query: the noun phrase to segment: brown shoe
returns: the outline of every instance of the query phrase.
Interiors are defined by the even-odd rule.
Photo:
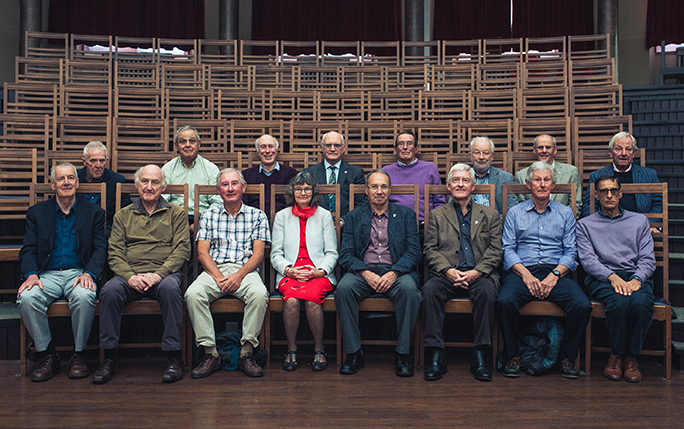
[[[195,379],[204,378],[210,376],[214,372],[219,371],[222,367],[222,361],[220,356],[214,356],[210,354],[206,354],[201,360],[197,366],[192,371],[191,377]]]
[[[109,359],[105,359],[97,370],[93,377],[93,384],[104,384],[110,382],[115,372],[116,366],[115,361]]]
[[[252,353],[247,353],[239,357],[238,364],[238,369],[244,372],[246,376],[253,377],[259,377],[263,376],[263,371],[261,367],[257,363]]]
[[[643,381],[643,377],[639,369],[638,364],[635,358],[625,358],[625,362],[624,379],[629,382],[633,383],[637,383]]]
[[[170,383],[178,381],[182,379],[184,375],[185,368],[181,359],[169,357],[167,365],[163,375],[163,383]]]
[[[607,363],[604,369],[603,374],[607,379],[618,381],[622,379],[624,367],[623,366],[623,356],[611,354]]]
[[[90,372],[87,363],[81,354],[76,354],[75,352],[72,356],[68,364],[68,378],[72,379],[76,379],[85,378],[89,376]]]
[[[62,369],[58,354],[49,354],[44,358],[34,370],[31,375],[31,381],[38,382],[42,381],[46,381],[52,378],[55,374],[60,372]]]

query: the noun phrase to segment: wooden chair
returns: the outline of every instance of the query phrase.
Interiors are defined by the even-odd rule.
[[[211,313],[243,313],[245,304],[240,300],[228,294],[210,303],[210,309]],[[194,200],[195,213],[199,213],[199,201],[200,195],[215,195],[217,192],[216,186],[208,185],[195,185]],[[259,195],[259,207],[262,211],[265,207],[265,187],[263,183],[258,185],[247,185],[244,195]],[[194,332],[191,323],[187,323],[187,342],[186,347],[188,351],[188,362],[192,362],[191,356],[191,352],[194,341]],[[197,252],[197,246],[193,244],[193,272],[195,277],[200,274],[198,257]],[[259,337],[259,342],[266,350],[266,330],[262,328]],[[262,279],[263,280],[265,276],[265,261],[266,257],[263,258],[259,268]],[[199,229],[200,216],[194,216],[194,230],[196,234]],[[264,322],[265,324],[269,316],[267,310]]]
[[[264,323],[265,342],[264,347],[269,353],[269,363],[271,356],[271,345],[286,345],[288,341],[273,339],[272,312],[284,312],[284,302],[281,295],[277,290],[277,284],[275,284],[276,275],[275,270],[271,264],[270,268],[269,303],[267,314],[267,319]],[[341,230],[340,219],[340,187],[338,183],[335,185],[317,185],[320,194],[335,195],[335,205],[334,222],[336,231],[338,246],[339,247]],[[289,185],[277,185],[273,184],[271,187],[271,199],[270,204],[271,210],[270,217],[272,230],[276,212],[276,196],[283,196]],[[335,311],[336,309],[333,295],[329,294],[325,299],[322,305],[323,311]],[[335,340],[324,340],[324,344],[336,344],[338,358],[337,362],[340,363],[339,359],[341,347],[339,341],[341,337],[339,326],[337,322],[337,332]],[[313,340],[299,340],[298,344],[313,344]],[[340,276],[340,269],[338,265],[336,268],[336,276],[339,282]]]
[[[110,119],[112,115],[112,94],[111,87],[107,85],[93,85],[84,86],[70,86],[64,85],[60,87],[59,102],[59,112],[61,116],[66,116],[70,117],[74,116],[92,118],[94,117]]]
[[[166,88],[190,90],[200,90],[207,89],[206,82],[207,66],[200,64],[189,63],[165,63],[161,64],[161,87]]]
[[[298,81],[295,86],[298,91],[319,91],[327,93],[335,93],[340,91],[341,79],[341,69],[337,66],[313,66],[303,65],[299,67]]]
[[[175,149],[173,140],[176,132],[180,127],[188,125],[192,126],[196,129],[201,141],[200,148],[200,153],[204,158],[207,153],[219,153],[223,155],[228,154],[228,121],[224,119],[188,120],[186,119],[174,119],[169,128],[169,150],[173,152]]]
[[[114,80],[115,88],[132,86],[138,89],[141,87],[148,87],[158,89],[160,88],[160,67],[158,63],[150,63],[124,62],[114,61]]]
[[[418,92],[418,121],[435,120],[441,120],[445,119],[457,121],[467,119],[468,106],[467,104],[469,99],[467,91],[459,90],[444,90],[422,91]]]
[[[546,37],[526,38],[524,39],[525,47],[524,51],[526,56],[526,63],[541,63],[561,61],[565,61],[567,53],[567,45],[565,36],[559,36],[555,37]]]
[[[524,89],[559,88],[568,88],[568,76],[567,63],[563,57],[556,60],[551,60],[545,59],[531,63],[528,56],[528,62],[522,64],[520,69],[521,73],[521,82],[520,87]]]
[[[518,95],[519,99],[517,104],[518,108],[517,117],[527,119],[541,119],[543,120],[556,118],[561,119],[568,119],[569,106],[568,99],[568,90],[564,87],[550,87],[546,88],[522,89],[518,90]]]
[[[296,84],[298,81],[299,68],[297,66],[287,67],[272,65],[256,65],[254,69],[253,86],[253,90],[277,90],[294,91],[296,88]]]
[[[4,149],[35,149],[40,153],[44,153],[49,144],[50,128],[50,115],[16,114],[0,114],[0,146]]]
[[[234,90],[249,91],[253,89],[254,82],[255,66],[218,65],[212,64],[207,65],[206,82],[207,89],[218,90]]]
[[[570,115],[574,117],[590,117],[594,118],[604,116],[622,116],[623,110],[622,85],[602,85],[600,86],[573,86],[570,90]]]
[[[60,59],[49,59],[21,57],[17,56],[15,59],[15,83],[39,83],[59,85],[63,84],[64,80],[64,60]]]
[[[71,34],[70,39],[69,60],[78,60],[95,61],[107,63],[111,63],[113,58],[113,37],[109,35],[93,35]]]
[[[3,93],[3,114],[17,114],[48,115],[52,118],[56,116],[58,112],[59,100],[59,86],[54,84],[46,83],[12,83],[8,82],[4,84]]]
[[[486,90],[476,90],[470,91],[470,97],[468,103],[469,112],[468,115],[469,120],[475,121],[488,120],[503,120],[508,119],[512,120],[517,117],[518,107],[518,91],[515,89],[488,89]]]
[[[111,62],[104,61],[100,59],[80,59],[78,60],[64,60],[64,84],[74,86],[105,86],[111,90],[113,80],[113,70]]]
[[[442,64],[441,53],[441,41],[403,41],[401,44],[401,65],[405,66],[426,65],[430,66]]]
[[[571,117],[550,119],[538,118],[533,119],[521,118],[516,119],[514,126],[513,152],[532,152],[534,140],[539,134],[548,134],[554,137],[559,151],[567,153],[567,160],[559,159],[563,162],[572,163],[572,136]]]
[[[63,116],[57,116],[52,119],[52,132],[50,136],[51,145],[45,149],[58,150],[82,150],[85,142],[94,141],[100,141],[111,151],[112,126],[110,117],[101,116],[95,117]]]
[[[378,65],[367,65],[365,66],[344,66],[340,68],[341,84],[341,91],[385,91],[386,89],[386,68]]]
[[[568,36],[567,44],[568,50],[568,58],[571,60],[580,60],[607,59],[611,58],[610,51],[610,34],[598,34],[594,35]]]
[[[632,133],[632,115],[624,115],[626,116],[606,117],[581,117],[573,119],[573,135],[572,142],[573,158],[576,163],[580,162],[579,151],[583,149],[604,149],[608,155],[608,143],[614,135],[620,132],[625,131]]]
[[[347,121],[347,131],[346,137],[347,154],[353,154],[360,153],[364,154],[371,153],[394,153],[394,148],[395,138],[399,130],[399,121]]]
[[[176,154],[172,152],[167,152],[157,151],[153,152],[147,151],[135,151],[127,150],[125,151],[112,151],[111,161],[112,170],[124,176],[128,182],[133,182],[135,172],[140,168],[149,164],[153,164],[161,167],[167,162],[174,158]]]
[[[265,90],[251,91],[239,89],[220,89],[216,91],[215,103],[217,104],[215,108],[217,119],[234,120],[247,120],[262,121],[266,120],[266,109],[267,99]]]
[[[198,39],[197,62],[199,64],[203,64],[223,66],[237,66],[239,58],[238,51],[238,40],[220,40]]]
[[[477,64],[482,61],[482,39],[471,39],[473,40],[446,41],[442,41],[441,56],[442,61],[441,65],[448,66],[454,65],[458,63],[470,63]]]
[[[160,120],[164,119],[166,105],[164,99],[165,92],[157,87],[135,86],[119,86],[114,89],[113,109],[114,113],[114,117],[123,118]]]
[[[20,326],[19,330],[20,338],[20,362],[21,374],[28,375],[27,356],[32,347],[30,336],[22,318],[20,318]],[[43,201],[54,194],[50,184],[37,184],[34,182],[30,184],[30,206],[34,205],[39,202]],[[106,183],[98,184],[80,184],[77,193],[81,194],[100,193],[100,206],[104,211],[106,208]],[[64,300],[56,300],[48,306],[47,313],[47,317],[69,317],[71,314],[68,303]],[[71,350],[72,346],[57,346],[56,351]],[[98,314],[99,308],[97,304],[94,314]],[[88,346],[85,348],[90,349],[98,347],[96,346]]]
[[[476,69],[477,63],[474,61],[465,61],[461,63],[456,63],[448,65],[434,66],[430,67],[430,75],[428,83],[428,90],[470,91],[476,89],[477,79]]]
[[[424,219],[426,226],[426,230],[429,222],[430,208],[430,200],[432,195],[443,195],[447,200],[452,196],[445,185],[425,185],[425,198]],[[468,296],[451,299],[445,303],[445,310],[446,314],[472,314],[472,303]],[[494,201],[495,197],[495,185],[491,184],[487,185],[476,185],[473,194],[489,194],[490,201]],[[498,324],[494,325],[492,337],[492,349],[494,363],[496,360],[496,355],[498,352]],[[463,342],[445,341],[445,347],[474,347],[474,342]],[[427,263],[423,262],[423,281],[426,282],[429,278],[430,271]],[[420,343],[420,355],[424,356],[424,346],[422,340]]]
[[[382,91],[384,92],[370,91],[367,94],[367,102],[366,102],[368,118],[369,121],[410,120],[416,119],[414,116],[418,110],[418,102],[415,91],[395,91]]]
[[[198,44],[198,39],[173,39],[159,38],[157,41],[157,62],[163,65],[170,63],[176,64],[180,63],[195,64],[197,63]]]
[[[360,63],[361,54],[360,41],[321,41],[321,66],[358,66]]]
[[[157,300],[149,298],[145,298],[128,303],[123,308],[122,315],[134,315],[157,314],[161,315],[161,309]],[[185,302],[183,302],[183,320],[181,344],[181,352],[187,366],[192,363],[190,351],[187,346],[188,342],[187,336],[189,321],[185,307]],[[136,186],[132,183],[121,184],[117,182],[116,189],[116,211],[121,210],[121,193],[128,193],[133,199],[139,194]],[[183,194],[183,207],[187,216],[189,204],[189,188],[186,183],[185,185],[167,185],[164,194]],[[157,348],[161,347],[161,342],[152,342],[150,343],[138,342],[132,343],[119,343],[118,348]],[[187,271],[187,262],[183,264],[182,273],[182,283],[181,287],[183,292],[187,289],[188,284]],[[104,359],[104,350],[100,350],[100,360]]]
[[[346,120],[361,121],[366,120],[368,108],[365,91],[331,92],[321,92],[315,91],[316,100],[315,107],[316,111],[315,116],[315,120],[321,121],[332,120]]]
[[[477,90],[495,90],[518,89],[522,80],[520,75],[522,74],[520,69],[522,64],[511,61],[506,62],[498,62],[478,64],[476,67],[477,85]]]
[[[303,92],[298,91],[270,90],[268,97],[267,108],[270,120],[282,120],[286,121],[293,120],[315,120],[317,111],[316,106],[316,93],[311,91]]]
[[[239,59],[239,65],[260,65],[275,66],[279,64],[279,41],[267,41],[245,40],[240,40]]]
[[[423,65],[405,66],[386,66],[386,91],[392,91],[409,90],[414,91],[427,89],[430,76],[429,66],[426,64]]]
[[[0,261],[18,261],[24,233],[24,225],[20,225],[24,220],[28,209],[31,205],[31,193],[30,184],[38,182],[38,172],[37,151],[33,149],[7,149],[0,152],[0,201],[0,218],[6,225],[7,230],[3,230],[0,240]],[[16,294],[16,288],[11,289],[0,289],[0,294]]]
[[[215,119],[214,91],[210,90],[186,89],[165,88],[164,100],[165,104],[165,118],[171,120],[176,118],[183,119]]]
[[[302,65],[317,66],[320,64],[320,45],[319,41],[280,41],[279,45],[280,51],[280,65],[285,66],[298,66]]]
[[[169,128],[167,119],[145,119],[123,118],[114,117],[112,122],[113,134],[113,148],[112,152],[135,151],[167,152],[169,149],[168,142]]]
[[[392,313],[395,311],[393,302],[380,294],[373,294],[359,303],[359,312],[384,312]],[[399,195],[414,195],[414,207],[413,209],[416,214],[416,227],[418,230],[419,224],[418,211],[419,203],[419,185],[392,185],[391,190],[392,194]],[[423,359],[421,353],[422,336],[421,315],[419,314],[416,321],[414,331],[414,362],[416,367],[422,366]],[[355,195],[365,193],[365,185],[350,184],[350,198],[349,209],[351,212],[354,208]],[[337,322],[338,329],[337,362],[341,364],[346,358],[340,329],[339,316]],[[389,340],[376,339],[372,340],[361,340],[361,345],[396,345],[396,340]]]
[[[520,315],[533,316],[550,316],[561,317],[565,315],[563,311],[556,305],[548,301],[535,299],[519,309]],[[526,185],[517,185],[503,184],[502,188],[503,198],[503,219],[504,223],[508,208],[508,194],[530,194],[531,192]],[[570,194],[571,208],[576,217],[577,212],[576,201],[576,187],[572,184],[556,184],[554,188],[554,193],[561,193]],[[578,353],[575,363],[578,369],[580,368],[580,357]],[[588,368],[584,370],[588,372]]]
[[[513,38],[509,39],[482,39],[482,63],[485,64],[489,63],[512,62],[517,62],[519,63],[523,61],[523,38]]]
[[[129,37],[115,36],[115,42],[114,61],[119,63],[124,62],[132,62],[158,64],[156,52],[157,50],[157,39],[145,37]]]
[[[654,242],[654,250],[656,261],[656,267],[662,268],[663,275],[662,284],[662,297],[656,296],[654,306],[653,320],[659,320],[663,322],[663,350],[642,350],[641,355],[662,356],[665,369],[665,379],[671,378],[672,357],[672,339],[671,330],[672,308],[669,299],[669,249],[668,242],[669,238],[668,219],[668,183],[658,183],[656,184],[622,184],[621,189],[624,194],[638,194],[657,193],[662,194],[663,208],[662,213],[648,213],[644,215],[650,219],[656,219],[656,223],[651,223],[651,227],[662,229],[659,233],[653,234]],[[592,346],[591,321],[586,328],[585,353],[585,365],[588,373],[591,366],[591,353],[595,351],[607,353],[611,352],[611,347],[600,347]],[[592,317],[605,317],[605,305],[592,300]],[[595,212],[596,191],[594,182],[589,187],[590,197],[590,215]]]
[[[238,170],[238,171],[242,171],[243,167],[243,153],[238,151],[229,153],[214,152],[204,153],[201,154],[204,158],[213,163],[218,167],[220,171],[226,168],[234,168]]]
[[[617,83],[616,76],[616,67],[614,58],[606,58],[604,59],[594,59],[570,60],[568,67],[568,81],[570,87],[583,86],[595,86],[612,85]]]
[[[400,66],[400,41],[389,41],[385,42],[375,41],[361,41],[361,58],[360,62],[361,66]]]
[[[24,50],[23,57],[46,59],[65,59],[69,58],[69,37],[68,33],[52,33],[46,32],[26,31],[24,34]]]
[[[576,165],[579,171],[581,182],[582,180],[582,189],[584,190],[588,189],[589,184],[588,184],[591,173],[604,167],[611,164],[613,161],[608,146],[604,143],[603,147],[599,149],[579,149],[576,161]],[[642,166],[646,166],[646,152],[645,148],[639,148],[634,154],[634,163],[638,164]]]
[[[457,147],[457,152],[462,153],[470,153],[470,141],[474,138],[480,136],[488,136],[494,143],[497,151],[507,152],[511,150],[513,139],[513,121],[510,119],[499,119],[497,120],[475,120],[461,121],[460,126],[463,132],[462,140]]]
[[[328,121],[298,121],[292,120],[288,125],[288,137],[289,147],[286,149],[290,152],[304,152],[308,153],[310,157],[309,162],[311,164],[318,162],[318,155],[321,151],[321,139],[324,134],[330,131],[335,131],[341,133],[348,142],[348,121],[344,120]],[[283,143],[281,140],[281,148]]]
[[[228,141],[228,145],[229,152],[240,151],[246,154],[255,149],[254,143],[257,139],[264,134],[269,134],[280,141],[282,147],[286,146],[286,129],[283,121],[258,121],[236,120],[231,120],[228,125],[228,130],[229,136]]]

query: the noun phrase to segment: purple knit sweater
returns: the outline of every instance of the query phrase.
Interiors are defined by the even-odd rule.
[[[433,163],[419,160],[411,166],[401,166],[396,162],[382,168],[390,175],[392,184],[419,184],[419,218],[421,222],[424,220],[424,184],[437,185],[442,185],[440,176],[437,168]],[[414,209],[414,199],[412,195],[390,195],[391,202]],[[446,202],[444,196],[440,195],[432,195],[430,203],[430,211]]]

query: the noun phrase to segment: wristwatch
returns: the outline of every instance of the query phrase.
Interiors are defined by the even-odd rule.
[[[559,278],[563,277],[562,276],[559,270],[554,269],[552,272],[552,274],[556,275]]]

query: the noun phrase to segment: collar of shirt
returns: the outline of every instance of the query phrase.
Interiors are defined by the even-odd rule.
[[[192,164],[191,167],[187,167],[187,166],[182,160],[180,156],[178,158],[177,156],[178,162],[182,167],[183,167],[189,170],[192,170],[196,165],[199,157],[199,153],[195,159],[194,159]]]
[[[378,213],[371,209],[372,215],[372,216],[377,217],[388,217],[388,213],[387,215],[388,210],[386,210],[382,213],[378,214]]]
[[[400,167],[404,167],[404,168],[413,166],[414,165],[418,162],[418,158],[414,158],[414,160],[408,164],[405,164],[400,161],[397,161],[398,166]]]
[[[551,200],[548,201],[546,206],[544,210],[540,213],[538,212],[534,203],[532,199],[529,199],[531,200],[526,200],[530,202],[530,203],[526,209],[528,212],[533,210],[540,214],[542,214],[547,211],[551,211]]]
[[[339,161],[335,164],[334,165],[329,163],[327,160],[324,160],[324,164],[326,171],[329,171],[330,167],[332,166],[336,167],[336,172],[339,174],[340,169],[342,160]]]
[[[618,169],[614,163],[612,164],[614,172],[622,173],[626,173],[631,171],[633,163],[629,165],[629,167],[624,171],[622,171],[618,170]]]
[[[455,209],[457,212],[462,214],[462,212],[460,204],[455,200],[453,200],[453,204]],[[468,203],[467,203],[466,207],[467,211],[466,214],[472,210],[472,206],[473,202],[472,197]]]
[[[490,174],[491,168],[491,166],[490,166],[484,175],[480,176],[476,173],[475,174],[475,178],[476,184],[482,181],[487,180],[488,180]]]
[[[70,207],[70,212],[65,215],[67,215],[73,211],[75,214],[77,211],[77,207],[78,197],[78,193],[75,197],[74,202],[71,208]],[[57,213],[61,212],[61,208],[57,202],[56,198],[55,201],[56,211]]]
[[[275,171],[279,171],[280,170],[280,166],[278,162],[276,160],[274,167],[269,171],[268,172],[264,169],[262,164],[260,162],[259,169],[259,173],[263,173],[264,175],[268,176],[272,175]]]
[[[234,215],[237,216],[241,213],[245,214],[245,205],[246,204],[242,203],[238,212]],[[224,213],[230,216],[232,215],[226,210],[225,205],[221,205],[222,209],[222,213]]]
[[[618,206],[620,213],[614,217],[612,217],[602,212],[599,207],[598,212],[599,216],[603,217],[604,218],[613,220],[614,219],[618,219],[624,216],[624,211],[625,210]]]
[[[162,208],[170,207],[170,203],[167,202],[164,198],[160,196],[154,209],[152,213],[147,213],[147,211],[142,203],[142,200],[140,199],[135,200],[132,204],[132,208],[146,215],[150,216],[154,213]]]

